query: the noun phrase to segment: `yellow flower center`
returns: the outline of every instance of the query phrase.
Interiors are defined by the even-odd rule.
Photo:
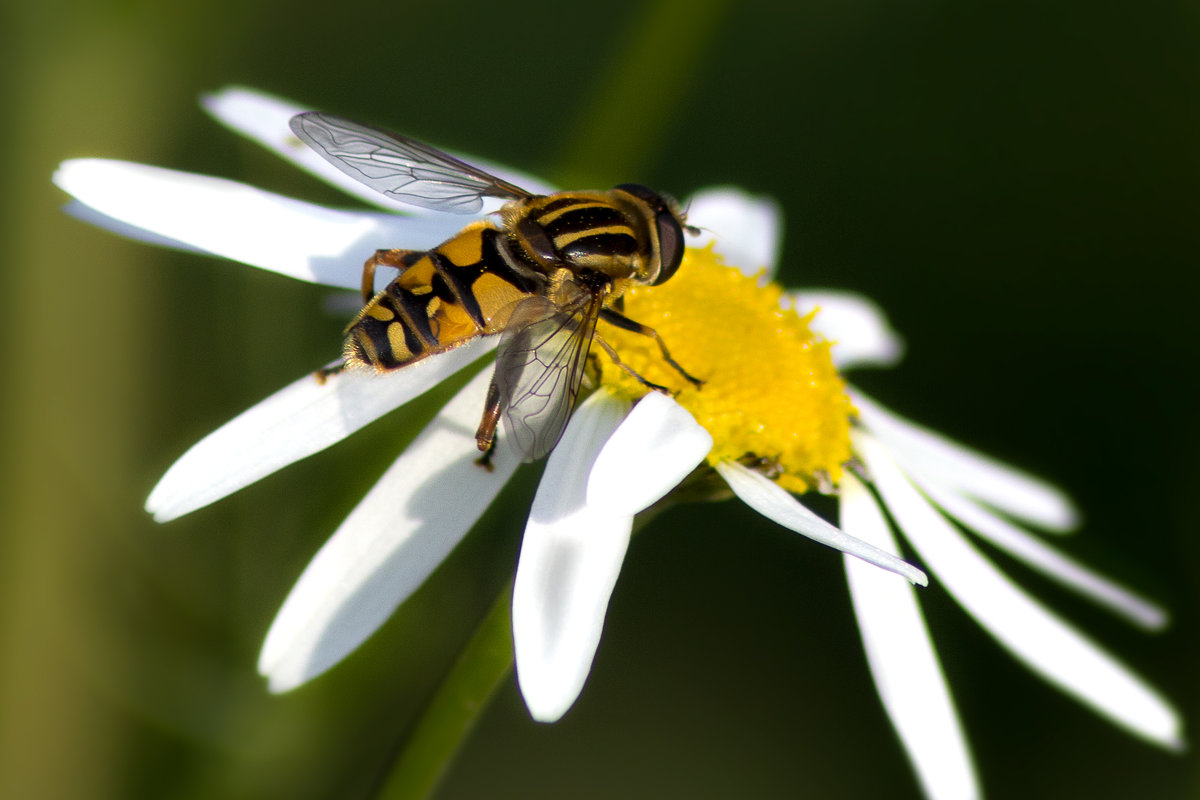
[[[775,284],[760,285],[760,281],[726,265],[711,249],[688,249],[678,273],[660,287],[634,286],[624,294],[624,313],[633,320],[656,329],[680,366],[705,383],[697,389],[666,363],[653,339],[604,325],[599,333],[616,349],[622,361],[647,380],[670,388],[677,399],[714,438],[714,446],[708,458],[711,465],[723,460],[753,459],[784,488],[796,492],[838,483],[843,465],[851,456],[849,432],[853,408],[830,358],[830,344],[808,328],[814,313],[803,317],[781,305],[782,288]],[[637,399],[648,389],[604,356],[600,356],[601,382]]]

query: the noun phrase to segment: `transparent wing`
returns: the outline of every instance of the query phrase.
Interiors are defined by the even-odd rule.
[[[475,213],[482,207],[482,198],[529,199],[532,194],[506,181],[420,142],[359,123],[317,112],[306,112],[292,117],[289,124],[293,132],[310,147],[343,173],[391,198],[424,208],[455,213]]]
[[[568,307],[557,306],[544,296],[531,296],[518,304],[499,344],[494,380],[498,389],[507,437],[518,454],[526,461],[538,460],[548,454],[558,441],[571,415],[583,376],[586,361],[604,295],[580,291],[580,297]]]

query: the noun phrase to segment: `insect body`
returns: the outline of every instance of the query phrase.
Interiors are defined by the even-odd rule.
[[[365,262],[363,277],[364,308],[347,328],[345,364],[391,371],[483,335],[501,334],[497,360],[477,438],[479,450],[490,451],[501,414],[506,419],[506,432],[523,458],[534,461],[550,452],[566,426],[582,381],[591,343],[594,339],[617,364],[622,364],[614,350],[595,333],[597,319],[655,338],[665,360],[691,382],[700,384],[675,363],[656,332],[623,316],[614,305],[631,283],[656,285],[670,278],[678,269],[684,252],[684,221],[674,202],[641,185],[625,184],[610,190],[535,195],[419,142],[336,117],[313,112],[293,116],[290,125],[295,134],[341,171],[386,195],[425,208],[462,213],[478,212],[485,196],[506,199],[497,222],[481,219],[430,251],[380,250]],[[375,270],[380,266],[396,268],[401,273],[382,291],[372,296]],[[653,389],[662,390],[621,365]]]

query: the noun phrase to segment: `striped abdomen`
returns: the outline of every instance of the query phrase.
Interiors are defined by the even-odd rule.
[[[490,223],[480,221],[469,226],[453,238],[430,251],[408,251],[399,257],[404,271],[366,305],[349,328],[344,354],[348,362],[374,366],[379,369],[394,369],[455,346],[476,336],[501,331],[515,302],[542,289],[538,274],[514,262],[502,232]]]

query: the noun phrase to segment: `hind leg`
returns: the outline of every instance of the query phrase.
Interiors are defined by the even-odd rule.
[[[365,261],[363,268],[361,286],[363,301],[364,305],[370,302],[375,293],[374,288],[374,278],[376,269],[381,266],[393,268],[402,272],[423,252],[403,249],[379,249]]]

